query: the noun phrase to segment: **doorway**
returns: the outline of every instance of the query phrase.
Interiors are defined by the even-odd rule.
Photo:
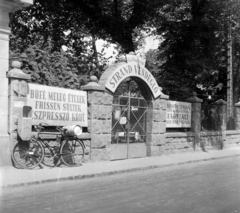
[[[112,114],[112,120],[111,143],[111,160],[125,159],[143,157],[147,156],[146,146],[147,130],[147,118],[148,106],[147,102],[143,97],[140,89],[138,85],[134,79],[128,78],[121,83],[116,90],[113,97]]]

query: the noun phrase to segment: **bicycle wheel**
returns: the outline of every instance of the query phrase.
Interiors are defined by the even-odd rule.
[[[63,142],[60,148],[60,153],[61,159],[64,164],[68,166],[74,166],[81,165],[81,163],[84,157],[85,153],[85,151],[84,146],[82,141],[78,139],[71,139],[63,141]]]
[[[17,167],[25,169],[32,169],[36,167],[40,164],[43,159],[44,155],[44,150],[41,144],[41,143],[34,139],[29,140],[31,141],[22,141],[16,144],[13,149],[12,152],[12,159],[14,163],[15,163]]]

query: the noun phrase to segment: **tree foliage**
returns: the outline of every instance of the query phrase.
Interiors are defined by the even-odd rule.
[[[215,100],[221,98],[226,100],[227,78],[227,46],[228,38],[227,38],[229,26],[228,20],[231,12],[232,21],[239,23],[238,13],[232,12],[233,9],[239,8],[239,2],[235,1],[223,0],[219,1],[213,0],[177,0],[175,1],[169,1],[164,6],[159,9],[158,14],[155,19],[156,34],[162,36],[163,40],[159,48],[158,60],[163,62],[158,67],[159,71],[157,76],[159,83],[163,88],[165,92],[170,94],[170,98],[177,99],[183,99],[189,97],[192,91],[197,91],[203,99],[207,93],[213,96]]]
[[[66,25],[71,25],[73,22],[76,30],[79,24],[79,20],[84,23],[84,26],[89,30],[91,34],[114,43],[119,44],[125,54],[136,50],[136,46],[134,43],[134,34],[142,33],[135,30],[139,28],[142,29],[148,22],[147,26],[151,25],[150,20],[156,15],[157,9],[164,4],[164,1],[152,0],[97,0],[99,1],[93,0],[55,0],[45,1],[41,0],[47,8],[62,8],[67,14],[71,14],[71,18],[67,19]],[[84,20],[81,19],[84,17]]]
[[[152,32],[162,40],[158,50],[147,53],[147,67],[156,78],[164,93],[169,94],[171,99],[182,100],[190,96],[193,91],[197,91],[201,98],[205,98],[207,93],[213,96],[213,100],[221,98],[226,100],[227,78],[227,51],[229,30],[231,27],[233,42],[233,53],[234,87],[235,101],[239,99],[240,89],[240,62],[239,58],[240,50],[240,32],[239,28],[240,18],[239,12],[240,4],[239,0],[162,0],[81,0],[35,0],[34,5],[15,13],[14,20],[11,25],[12,29],[12,35],[10,44],[12,56],[23,56],[24,68],[26,72],[32,73],[33,81],[49,85],[57,84],[66,87],[73,84],[75,89],[80,84],[86,82],[87,77],[93,74],[99,77],[108,61],[102,53],[97,53],[95,41],[100,38],[119,45],[118,53],[127,53],[135,51],[144,38],[143,31]],[[67,47],[66,53],[61,50],[63,45]]]
[[[10,44],[12,56],[20,55],[24,52],[27,56],[31,52],[35,52],[31,56],[31,65],[34,60],[38,63],[38,67],[44,68],[55,75],[59,76],[55,63],[61,58],[60,63],[63,57],[65,62],[62,66],[62,72],[66,72],[65,67],[73,69],[75,74],[85,82],[84,76],[95,75],[100,76],[108,60],[104,55],[103,51],[98,53],[96,49],[96,40],[100,38],[119,45],[119,53],[124,52],[128,52],[135,49],[139,42],[133,42],[141,38],[141,27],[148,22],[150,15],[155,13],[154,6],[158,1],[141,0],[135,1],[126,0],[122,1],[117,0],[111,1],[107,0],[95,1],[89,1],[83,0],[79,1],[69,0],[61,0],[57,1],[53,0],[46,1],[42,0],[36,0],[32,6],[15,13],[13,21],[11,24],[12,30],[12,34]],[[54,84],[52,80],[57,78],[48,76],[52,74],[40,74],[41,72],[46,73],[42,69],[36,70],[36,66],[32,66],[27,63],[30,58],[26,58],[23,69],[36,75],[39,73],[38,78],[32,80],[41,83],[43,82],[50,85]],[[43,60],[38,60],[38,56],[40,52],[45,53],[45,57],[50,57],[48,63],[52,69],[47,68]],[[67,49],[66,54],[63,54],[62,49],[63,44]],[[63,85],[62,84],[59,78],[59,85]],[[36,55],[36,60],[32,57]],[[76,81],[72,78],[71,82]]]
[[[38,1],[35,1],[34,5],[30,7],[14,13],[14,17],[11,24],[12,32],[10,40],[10,61],[17,57],[23,62],[23,71],[32,74],[32,81],[38,83],[49,85],[55,85],[63,87],[78,88],[87,83],[89,76],[94,75],[99,77],[105,66],[108,60],[105,56],[103,52],[98,53],[96,49],[96,36],[91,34],[83,24],[79,24],[78,32],[74,27],[74,23],[70,26],[67,25],[68,17],[66,11],[61,12],[60,8],[55,9],[46,7]],[[62,48],[63,45],[68,49],[64,52]]]

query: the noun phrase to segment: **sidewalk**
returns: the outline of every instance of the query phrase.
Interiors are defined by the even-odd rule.
[[[141,158],[107,162],[103,162],[85,163],[79,167],[48,168],[29,170],[17,169],[11,166],[5,167],[0,167],[0,188],[21,186],[26,185],[40,184],[44,183],[68,180],[81,179],[99,176],[103,176],[120,173],[157,168],[176,165],[219,159],[233,157],[240,157],[240,147],[233,147],[222,150],[213,150],[206,152],[196,152],[175,154],[152,157]]]

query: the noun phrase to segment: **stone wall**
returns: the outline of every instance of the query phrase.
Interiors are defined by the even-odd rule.
[[[159,156],[165,154],[169,154],[186,152],[216,150],[238,145],[240,140],[240,131],[226,131],[224,125],[221,127],[223,131],[217,132],[206,132],[200,131],[200,119],[201,105],[200,100],[194,96],[191,100],[194,101],[192,112],[192,128],[190,132],[166,132],[166,113],[168,96],[163,95],[159,98],[148,102],[149,109],[148,109],[147,132],[147,139],[146,143],[147,149],[147,156]],[[113,96],[105,90],[102,86],[98,85],[96,77],[91,77],[91,82],[82,88],[87,91],[88,99],[88,118],[89,126],[88,130],[91,134],[91,138],[84,141],[89,150],[89,155],[86,155],[86,161],[100,161],[104,160],[107,161],[111,160],[111,141],[112,119],[112,110]],[[30,79],[30,76],[23,73],[16,65],[8,74],[9,82],[9,104],[10,108],[9,115],[9,129],[11,141],[11,147],[18,141],[17,130],[18,118],[22,111],[22,106],[26,104],[27,88],[27,84]]]
[[[226,140],[224,144],[224,147],[227,148],[231,147],[240,146],[240,130],[235,130],[237,131],[226,131]]]
[[[226,135],[226,118],[223,112],[225,111],[226,103],[222,100],[216,101],[218,102],[214,103],[219,105],[218,110],[219,116],[218,120],[219,122],[218,126],[221,131],[201,131],[201,104],[202,100],[196,97],[196,93],[193,93],[193,96],[186,100],[192,103],[191,131],[187,132],[176,132],[166,133],[166,144],[161,148],[165,151],[162,153],[173,153],[191,151],[199,151],[216,150],[223,149],[227,142]]]
[[[191,132],[184,133],[180,132],[170,133],[166,133],[166,143],[161,145],[162,151],[163,149],[162,154],[176,153],[185,152],[200,151],[219,150],[227,148],[232,147],[240,146],[240,131],[226,131],[226,136],[223,136],[222,132],[217,131],[213,132],[201,132],[200,135],[200,141],[201,145],[196,149],[195,150],[193,146],[195,139],[195,134]]]
[[[162,152],[163,154],[184,152],[189,151],[201,151],[216,150],[220,150],[226,148],[235,146],[239,146],[240,138],[240,130],[232,131],[226,130],[226,107],[227,103],[222,100],[218,100],[215,104],[219,105],[217,113],[219,114],[218,121],[219,131],[201,131],[201,100],[197,98],[195,92],[192,97],[186,100],[189,102],[192,102],[192,113],[191,132],[176,132],[166,133],[166,143],[161,145]],[[240,102],[235,105],[236,109],[236,116],[238,122],[240,115]]]
[[[186,152],[190,152],[194,151],[194,146],[195,134],[190,132],[188,133],[178,132],[180,133],[175,132],[177,133],[166,133],[166,143],[162,148],[163,152],[161,153],[166,154],[177,153]]]
[[[203,151],[208,150],[218,150],[222,149],[224,144],[223,143],[222,133],[217,131],[213,132],[201,132],[200,140],[201,142],[201,146],[203,150]]]
[[[204,132],[200,130],[201,114],[201,100],[196,97],[196,95],[188,99],[192,104],[192,127],[190,132],[166,132],[166,113],[168,96],[162,94],[161,97],[155,100],[148,100],[147,140],[146,142],[147,150],[147,156],[159,156],[165,154],[200,151],[216,150],[238,145],[240,140],[240,131],[226,131],[225,126],[226,126],[225,117],[221,118],[223,122],[221,126],[222,131],[216,132]],[[87,138],[84,142],[89,149],[89,155],[86,155],[86,160],[94,161],[111,160],[111,141],[112,119],[112,110],[113,96],[105,90],[105,88],[99,85],[96,77],[91,77],[90,83],[82,88],[87,91],[88,101],[88,118],[89,126],[88,130],[91,135],[91,139]],[[27,84],[30,79],[30,76],[25,74],[21,71],[19,66],[15,66],[8,74],[9,82],[9,104],[10,108],[9,113],[9,129],[11,141],[11,148],[18,141],[17,130],[18,118],[22,111],[22,106],[26,104],[27,88]]]

